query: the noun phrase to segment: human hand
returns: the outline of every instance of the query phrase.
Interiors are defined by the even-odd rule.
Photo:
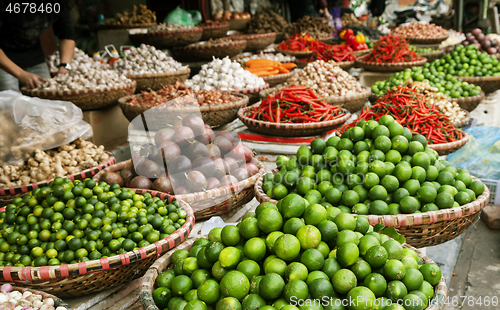
[[[39,88],[43,82],[46,82],[46,79],[42,77],[32,73],[25,71],[23,71],[23,72],[18,78],[22,85],[26,86],[28,89]]]

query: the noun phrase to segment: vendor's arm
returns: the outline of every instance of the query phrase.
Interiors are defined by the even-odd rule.
[[[68,63],[70,64],[73,57],[75,46],[75,41],[76,35],[74,31],[73,24],[71,18],[70,10],[68,2],[73,2],[68,0],[62,8],[60,16],[56,22],[54,22],[53,26],[54,34],[59,38],[60,62],[63,63]],[[59,73],[65,73],[67,70],[63,68],[59,68]]]
[[[9,59],[3,51],[4,50],[0,49],[0,68],[17,78],[21,83],[21,84],[25,86],[29,89],[38,88],[41,86],[41,83],[46,81],[44,78],[32,73],[26,71],[21,68]]]

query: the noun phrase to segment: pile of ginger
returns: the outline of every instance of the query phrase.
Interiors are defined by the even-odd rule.
[[[64,177],[68,175],[77,173],[96,166],[107,160],[110,156],[104,150],[103,146],[98,147],[91,142],[82,139],[78,139],[70,143],[52,150],[44,151],[36,149],[33,155],[29,156],[26,161],[20,161],[15,164],[6,164],[0,165],[0,187],[8,187],[26,185],[60,177]]]

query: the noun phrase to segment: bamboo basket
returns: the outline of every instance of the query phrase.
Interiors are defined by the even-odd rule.
[[[152,295],[156,287],[155,284],[157,278],[159,274],[168,269],[172,268],[171,261],[172,254],[178,249],[184,249],[188,251],[192,248],[194,241],[199,238],[194,238],[187,241],[174,250],[170,251],[158,259],[148,270],[141,281],[140,288],[140,297],[141,305],[143,310],[162,310],[157,307],[152,297]],[[439,282],[435,287],[434,292],[434,297],[425,310],[440,310],[444,308],[448,291],[444,276],[443,274]],[[402,247],[411,249],[415,251],[425,264],[434,262],[431,258],[425,255],[419,250],[407,244],[403,244]]]
[[[172,73],[141,74],[127,75],[127,78],[134,79],[137,83],[136,92],[139,93],[142,91],[146,91],[150,89],[157,90],[161,88],[165,85],[169,85],[174,84],[178,81],[184,82],[189,76],[191,70],[189,69],[190,68]]]
[[[371,52],[373,50],[371,49],[364,49],[366,50],[353,51],[353,55],[357,57],[365,55]]]
[[[113,24],[108,24],[102,25],[102,29],[122,29],[141,28],[149,28],[154,26],[158,24],[155,22],[151,23],[145,23],[125,24],[118,24],[120,25]]]
[[[245,95],[234,93],[234,95],[239,97],[239,100],[225,104],[182,107],[159,106],[153,107],[156,113],[147,113],[147,125],[149,130],[155,131],[164,128],[169,124],[173,124],[182,117],[192,114],[196,114],[200,113],[204,123],[209,125],[214,128],[224,125],[236,119],[237,111],[248,104],[249,98]],[[120,98],[119,103],[123,113],[127,119],[131,122],[138,116],[152,108],[149,107],[136,106],[128,104],[131,98],[142,96],[141,94]]]
[[[343,124],[350,118],[351,114],[344,109],[343,108],[343,113],[331,120],[314,123],[278,123],[251,119],[248,115],[251,114],[252,107],[248,107],[241,109],[238,113],[238,118],[251,130],[269,135],[278,136],[293,136],[293,137],[317,135],[334,129],[339,127]]]
[[[294,51],[284,50],[277,47],[275,49],[276,54],[277,53],[281,53],[287,55],[294,56],[298,58],[305,58],[310,56],[314,53],[311,51]]]
[[[48,185],[52,180],[47,180],[17,187],[9,187],[11,188],[0,187],[0,206],[10,204],[15,198],[24,196],[34,189],[43,187]],[[86,178],[90,178],[107,167],[108,167],[116,163],[116,157],[110,156],[106,161],[95,167],[84,170],[76,174],[71,174],[66,177],[73,181],[74,180],[82,180]],[[112,153],[105,152],[109,155]]]
[[[25,95],[33,97],[38,97],[44,99],[55,100],[70,101],[84,111],[101,109],[113,106],[118,103],[118,99],[124,96],[134,94],[136,87],[136,80],[116,87],[108,87],[100,89],[74,90],[60,91],[54,90],[38,89],[29,90],[23,86],[20,91]]]
[[[174,48],[174,53],[179,59],[183,59],[191,61],[196,60],[212,60],[213,57],[219,58],[230,57],[237,55],[243,52],[247,45],[247,40],[236,40],[238,41],[225,42],[227,43],[210,44],[206,41],[191,44],[186,46]]]
[[[483,208],[488,204],[488,199],[491,193],[486,185],[484,192],[474,201],[463,206],[420,213],[391,215],[377,216],[379,215],[362,215],[369,220],[370,225],[382,224],[388,227],[394,227],[398,230],[400,234],[404,235],[408,244],[417,248],[438,245],[454,239],[460,235],[477,220]],[[260,203],[265,202],[269,202],[277,204],[277,201],[271,198],[262,190],[263,180],[263,175],[255,184],[255,192],[256,198]],[[279,169],[273,169],[271,173],[277,173]],[[474,181],[480,179],[473,177]]]
[[[253,104],[259,101],[259,96],[260,92],[264,90],[269,88],[269,84],[266,83],[266,85],[262,87],[252,89],[232,90],[233,92],[243,94],[249,97],[249,104]]]
[[[183,195],[176,195],[175,198],[189,203],[194,212],[194,215],[197,220],[206,219],[214,216],[218,216],[240,207],[251,201],[254,197],[254,184],[266,171],[264,165],[258,162],[259,172],[253,176],[249,178],[231,186],[220,187],[215,189]],[[114,165],[107,168],[102,172],[94,176],[94,181],[99,181],[100,175],[106,171],[117,172],[132,164],[129,160]],[[148,191],[146,190],[138,190],[141,191]]]
[[[443,41],[447,39],[450,36],[446,35],[444,36],[432,38],[422,37],[406,37],[410,42],[412,44],[439,44]]]
[[[129,37],[132,42],[136,47],[143,43],[149,45],[155,46],[155,47],[160,49],[179,46],[182,46],[197,42],[201,39],[204,30],[200,27],[192,27],[192,28],[184,30],[159,31],[155,32],[137,33],[129,33]]]
[[[469,136],[466,132],[462,131],[463,137],[459,140],[447,143],[437,144],[431,144],[429,146],[428,144],[429,148],[436,150],[440,156],[442,156],[450,154],[457,151],[461,148],[468,142],[470,137]]]
[[[481,102],[485,97],[485,94],[482,90],[479,95],[461,98],[452,98],[448,100],[453,101],[454,101],[458,103],[461,108],[465,110],[470,112],[474,110]]]
[[[344,62],[337,62],[337,65],[341,68],[347,71],[348,70],[354,67],[355,63],[355,61],[346,61]],[[295,63],[296,63],[298,68],[303,68],[307,66],[307,65],[312,62],[306,61],[302,61],[296,60]]]
[[[380,63],[368,62],[361,59],[363,57],[358,57],[355,62],[355,66],[362,68],[368,71],[383,72],[394,72],[401,71],[407,68],[410,68],[414,66],[420,66],[424,65],[427,61],[426,57],[418,61],[408,62],[386,63]]]
[[[234,40],[246,40],[247,44],[245,50],[246,51],[252,51],[263,50],[272,44],[275,40],[276,36],[276,32],[269,32],[271,33],[255,34],[241,34],[237,33],[229,36]]]
[[[444,54],[444,50],[437,50],[437,51],[429,53],[418,53],[419,56],[426,58],[428,62],[432,62],[437,59],[441,58],[445,53]]]
[[[250,21],[250,19],[230,19],[229,21],[228,19],[229,25],[229,30],[244,30],[246,29],[248,24]]]
[[[284,83],[285,82],[293,75],[293,72],[292,71],[288,73],[279,74],[275,75],[265,76],[262,77],[266,83],[267,83],[271,86],[273,86]]]
[[[220,22],[222,23],[214,24],[209,24],[201,25],[203,32],[201,39],[203,41],[210,40],[208,39],[214,38],[218,38],[225,37],[229,28],[229,23],[227,22]]]
[[[163,253],[173,248],[186,240],[194,225],[195,220],[192,209],[185,201],[180,201],[182,209],[187,212],[186,223],[169,236],[155,243],[139,249],[118,255],[80,263],[38,267],[0,267],[0,282],[11,283],[15,286],[40,290],[62,297],[72,297],[86,295],[123,284],[128,283],[134,279],[141,277],[156,259]],[[173,201],[176,197],[163,193],[149,191],[153,197],[159,197],[163,200]],[[143,190],[134,190],[138,193],[146,192]]]
[[[71,308],[68,304],[58,297],[44,292],[42,291],[33,290],[28,288],[22,288],[13,286],[13,291],[18,291],[22,293],[26,292],[30,292],[33,294],[41,295],[42,296],[42,300],[44,300],[48,298],[52,298],[54,302],[54,308],[61,307],[62,307],[68,310],[71,310]]]
[[[486,92],[484,93],[489,93],[494,92],[500,88],[500,76],[493,76],[473,77],[472,77],[459,76],[455,77],[465,82],[467,82],[481,87],[482,91]]]

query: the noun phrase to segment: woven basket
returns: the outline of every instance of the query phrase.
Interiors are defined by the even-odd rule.
[[[150,266],[162,253],[175,247],[187,239],[195,221],[192,208],[185,201],[180,201],[182,208],[187,212],[186,223],[169,236],[143,248],[98,260],[54,266],[32,267],[0,267],[0,281],[12,283],[16,286],[26,287],[51,293],[61,297],[72,297],[90,294],[127,283],[142,276]],[[147,191],[154,197],[158,197],[169,202],[173,201],[176,197],[166,194],[153,191]],[[147,192],[144,190],[134,190],[138,193]]]
[[[410,62],[386,63],[379,63],[367,62],[361,59],[362,57],[356,58],[355,66],[363,68],[368,71],[383,72],[394,72],[401,71],[407,68],[410,68],[414,66],[420,66],[424,65],[427,61],[426,57],[421,60]]]
[[[445,36],[432,38],[416,37],[406,37],[410,42],[412,44],[439,44],[443,41],[447,39],[450,36],[446,35]]]
[[[364,49],[366,50],[353,51],[353,55],[357,57],[365,55],[371,52],[373,50],[371,49]]]
[[[214,128],[224,125],[236,119],[236,114],[238,110],[248,104],[248,97],[244,95],[236,93],[232,94],[241,98],[236,101],[225,104],[184,107],[164,107],[160,106],[154,107],[156,111],[155,113],[148,113],[147,120],[148,129],[155,131],[164,128],[169,124],[174,124],[181,117],[193,114],[201,113],[204,123],[209,125]],[[119,100],[120,108],[127,119],[132,122],[139,115],[150,109],[151,108],[127,104],[130,99],[142,96],[140,93],[136,95],[123,97]]]
[[[246,29],[248,24],[250,21],[250,19],[232,19],[228,21],[229,23],[229,30],[244,30]]]
[[[457,128],[463,127],[465,126],[471,121],[471,117],[469,112],[468,111],[464,111],[466,112],[466,116],[462,119],[458,121],[451,123]]]
[[[237,41],[215,44],[209,44],[206,42],[201,42],[192,44],[182,47],[178,47],[174,48],[174,52],[179,59],[186,59],[191,61],[196,60],[212,60],[214,57],[219,58],[223,58],[227,56],[231,57],[236,55],[242,53],[245,48],[247,44],[246,40],[237,40]]]
[[[118,99],[124,96],[134,94],[136,87],[136,81],[130,82],[118,87],[107,87],[103,89],[73,90],[61,91],[42,89],[35,89],[29,90],[24,87],[21,88],[21,92],[25,95],[33,97],[38,97],[42,99],[70,101],[84,111],[101,109],[113,106],[118,103]]]
[[[196,220],[206,219],[215,216],[221,215],[229,211],[244,205],[253,199],[254,195],[254,184],[266,171],[265,166],[259,162],[258,164],[259,172],[255,175],[232,186],[222,187],[202,192],[192,193],[184,195],[176,195],[175,198],[189,203],[194,213]],[[102,172],[93,177],[94,181],[99,181],[100,175],[106,171],[110,171],[114,172],[119,171],[126,167],[131,165],[131,161],[129,160],[114,165],[107,168]]]
[[[194,241],[199,238],[194,238],[186,241],[175,249],[168,252],[158,259],[148,270],[141,281],[140,288],[140,297],[141,305],[143,310],[162,310],[157,307],[152,297],[152,295],[156,287],[155,284],[157,277],[164,271],[171,268],[171,257],[174,252],[179,249],[184,249],[188,251],[192,248]],[[444,307],[448,291],[444,274],[434,289],[434,297],[428,306],[425,310],[440,310]],[[414,250],[421,259],[423,260],[424,264],[431,263],[435,263],[432,259],[425,255],[419,250],[407,244],[402,244],[403,248],[408,248]]]
[[[22,293],[26,292],[30,292],[33,294],[40,295],[42,296],[42,300],[49,298],[53,299],[54,303],[54,308],[61,307],[62,307],[68,310],[71,310],[71,308],[68,304],[58,297],[47,293],[42,291],[39,291],[27,288],[17,287],[13,286],[13,291],[18,291]]]
[[[251,111],[252,107],[248,107],[241,109],[238,113],[238,118],[250,129],[254,131],[269,135],[278,136],[292,136],[294,137],[318,135],[339,127],[350,118],[351,114],[344,110],[344,112],[332,120],[313,123],[279,123],[257,120],[251,119],[248,115],[252,113]]]
[[[227,22],[220,22],[222,23],[214,24],[210,24],[199,26],[203,29],[203,33],[201,39],[202,41],[206,41],[206,40],[218,38],[225,37],[229,28],[229,23]]]
[[[175,84],[178,81],[184,82],[189,76],[191,70],[189,69],[190,68],[172,73],[143,74],[129,75],[127,77],[136,81],[137,83],[136,92],[146,91],[150,89],[157,90],[161,88],[165,85]]]
[[[284,83],[285,82],[293,75],[293,71],[288,73],[279,74],[275,75],[267,76],[262,77],[266,83],[267,83],[271,86],[273,86]]]
[[[452,98],[448,100],[452,101],[457,102],[461,108],[465,110],[470,112],[474,110],[481,102],[485,97],[485,94],[482,90],[479,95],[461,98]]]
[[[494,76],[474,77],[457,76],[455,77],[465,82],[467,82],[481,87],[482,91],[486,92],[484,93],[489,93],[494,92],[499,89],[500,89],[500,76]]]
[[[275,39],[274,43],[277,44],[281,43],[285,38],[285,34],[282,32],[278,32]]]
[[[102,29],[123,29],[142,28],[149,28],[157,25],[156,21],[155,23],[142,23],[128,24],[116,25],[112,24],[102,25]]]
[[[353,67],[354,67],[355,61],[348,61],[344,62],[337,62],[337,64],[338,66],[346,71]],[[312,62],[306,61],[299,61],[298,59],[294,62],[296,63],[298,68],[303,68],[307,66],[307,65]]]
[[[437,51],[429,53],[418,53],[419,56],[426,58],[428,62],[432,62],[437,59],[441,58],[445,53],[444,54],[444,50],[437,50]]]
[[[276,47],[275,50],[276,53],[281,53],[287,55],[294,56],[298,58],[306,58],[312,55],[314,53],[311,51],[302,51],[304,52],[294,51],[284,50]]]
[[[11,188],[0,187],[0,206],[10,204],[16,197],[21,197],[27,194],[31,191],[36,188],[40,188],[48,185],[52,180],[52,179],[47,180],[17,187],[9,187]],[[84,170],[76,174],[72,174],[67,176],[66,177],[73,181],[74,180],[82,180],[86,178],[90,178],[99,172],[107,167],[112,165],[116,163],[116,157],[110,156],[106,161],[95,167]],[[105,152],[109,155],[112,153]]]
[[[193,28],[185,30],[151,32],[132,34],[129,33],[129,37],[134,45],[138,46],[142,43],[155,46],[157,48],[161,49],[169,47],[184,46],[192,43],[197,42],[201,39],[203,33],[203,29],[200,27],[193,27]]]
[[[370,225],[383,224],[387,227],[396,227],[400,234],[404,235],[408,244],[418,248],[437,245],[452,240],[460,235],[478,219],[480,212],[487,204],[490,193],[487,186],[484,191],[474,202],[458,207],[420,213],[391,215],[377,216],[379,215],[362,215],[369,220]],[[263,176],[255,184],[255,195],[258,202],[269,202],[277,204],[277,201],[269,197],[262,189],[263,181]],[[277,173],[279,169],[273,169],[270,173]],[[474,181],[480,179],[473,177]]]
[[[269,32],[271,33],[255,34],[234,34],[230,36],[234,40],[246,40],[247,44],[245,50],[246,51],[254,51],[263,50],[273,43],[276,37],[276,32]]]
[[[437,144],[432,144],[428,145],[429,147],[430,148],[436,150],[440,156],[448,155],[457,151],[461,148],[468,142],[470,138],[468,134],[466,132],[462,131],[463,137],[459,140],[447,143]]]
[[[233,90],[231,91],[238,93],[246,95],[249,99],[249,104],[253,104],[259,101],[259,96],[260,92],[264,90],[269,88],[269,84],[266,83],[266,85],[262,87],[253,89]]]

